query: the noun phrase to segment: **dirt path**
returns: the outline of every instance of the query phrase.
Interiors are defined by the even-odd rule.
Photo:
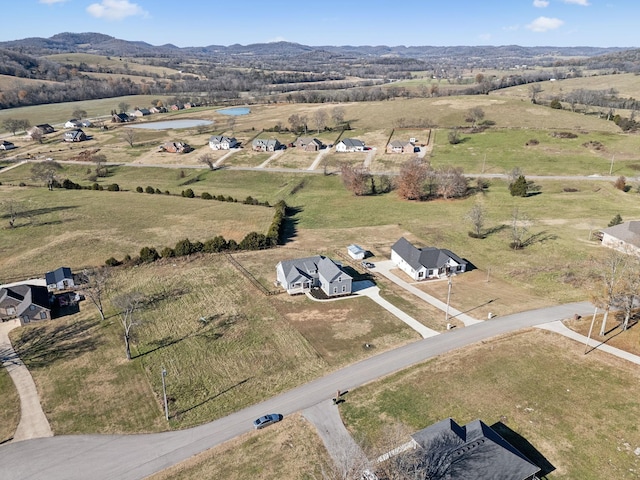
[[[0,361],[9,374],[16,387],[20,399],[21,415],[17,429],[13,437],[12,442],[44,437],[52,437],[53,433],[41,406],[39,396],[33,379],[27,368],[17,355],[13,348],[9,339],[9,332],[20,325],[18,319],[0,323]]]

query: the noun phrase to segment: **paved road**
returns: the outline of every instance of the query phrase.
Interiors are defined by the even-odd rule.
[[[280,395],[210,423],[187,430],[145,435],[95,435],[57,436],[24,441],[0,446],[0,477],[15,480],[31,480],[44,478],[48,480],[113,479],[129,480],[140,479],[180,462],[196,454],[250,431],[252,420],[265,413],[280,413],[286,415],[309,408],[324,400],[329,401],[337,390],[351,390],[364,384],[441,354],[506,333],[541,324],[569,318],[576,313],[586,316],[593,312],[593,306],[587,301],[526,312],[498,318],[424,339],[371,357]]]

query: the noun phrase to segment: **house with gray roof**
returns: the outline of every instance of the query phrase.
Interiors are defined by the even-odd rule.
[[[22,284],[0,289],[0,320],[5,321],[15,318],[19,319],[23,325],[32,321],[51,319],[51,312],[49,298],[49,294],[46,287],[26,284]]]
[[[47,287],[48,291],[62,290],[66,290],[74,287],[75,285],[74,277],[70,268],[68,267],[60,267],[53,271],[47,272],[45,275],[45,280]]]
[[[301,148],[305,151],[318,151],[326,147],[320,139],[309,137],[299,137],[294,144],[297,148]]]
[[[386,151],[388,153],[414,153],[414,144],[409,141],[394,140],[388,143]]]
[[[238,143],[235,137],[219,136],[211,136],[209,140],[209,145],[212,150],[228,150],[237,147]]]
[[[394,264],[413,279],[417,281],[433,278],[439,278],[451,275],[465,272],[469,263],[449,250],[432,247],[417,248],[402,236],[391,248],[391,259]]]
[[[640,254],[640,221],[631,221],[610,227],[606,229],[602,230],[602,245],[626,253]]]
[[[277,284],[283,287],[290,294],[304,293],[314,288],[320,288],[328,297],[352,294],[352,277],[342,270],[341,266],[332,260],[321,255],[316,256],[281,261],[276,266]]]
[[[76,129],[65,132],[63,138],[65,142],[79,142],[87,140],[88,138],[87,136],[82,129]]]
[[[338,142],[335,147],[337,152],[362,152],[365,148],[365,144],[361,140],[350,138],[346,138]]]
[[[273,152],[281,149],[284,146],[276,139],[261,139],[257,138],[252,141],[252,149],[255,151],[269,152]]]
[[[424,472],[432,475],[424,478],[439,478],[449,480],[536,480],[541,469],[488,425],[480,420],[475,420],[463,426],[458,425],[452,418],[447,418],[413,434],[410,444],[413,449],[405,450],[403,454],[414,454],[418,461],[417,468],[426,470],[437,469],[437,472]],[[410,462],[412,467],[416,467],[416,462]]]
[[[16,147],[13,143],[5,140],[0,140],[0,150],[8,150],[15,149]]]

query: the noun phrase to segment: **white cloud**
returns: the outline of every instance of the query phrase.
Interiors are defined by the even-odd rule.
[[[536,32],[544,32],[556,29],[562,26],[565,22],[560,19],[556,18],[551,18],[542,16],[537,18],[532,22],[525,27],[530,30]]]
[[[533,2],[533,6],[537,8],[545,8],[549,5],[549,1],[545,0],[534,0]]]
[[[587,1],[589,0],[563,0],[564,2],[565,3],[570,4],[574,4],[584,6],[588,6],[591,4]]]
[[[62,3],[66,2],[68,0],[39,0],[39,3],[51,5],[51,4]]]
[[[101,3],[94,3],[88,6],[86,10],[91,15],[97,18],[103,18],[109,20],[120,20],[132,16],[146,16],[149,14],[138,5],[127,0],[102,0]]]

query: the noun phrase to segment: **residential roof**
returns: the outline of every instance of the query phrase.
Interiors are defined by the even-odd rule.
[[[318,274],[328,281],[332,282],[336,279],[341,276],[349,276],[343,270],[338,267],[338,265],[330,259],[322,256],[317,265],[318,269]]]
[[[415,433],[412,437],[415,443],[426,450],[435,446],[440,450],[444,449],[450,457],[450,466],[448,479],[455,480],[467,479],[472,471],[474,480],[524,480],[539,472],[540,468],[534,464],[493,429],[480,420],[475,420],[464,426],[458,425],[452,418],[448,418]]]
[[[317,278],[319,262],[326,257],[319,255],[314,256],[297,259],[285,260],[279,262],[288,284],[296,283],[296,281],[303,277],[306,279]]]
[[[402,236],[391,248],[395,252],[411,266],[415,271],[422,267],[429,268],[442,268],[451,259],[457,263],[463,265],[468,263],[449,250],[445,249],[440,249],[433,247],[425,247],[420,249],[416,247]]]
[[[22,284],[0,289],[0,305],[5,309],[7,305],[16,307],[16,315],[21,316],[24,311],[32,304],[44,308],[49,309],[49,295],[46,287],[26,284]]]
[[[346,139],[342,139],[339,143],[343,143],[348,147],[353,147],[355,148],[360,147],[364,147],[365,143],[360,140],[351,138],[344,138]]]
[[[413,146],[412,142],[406,141],[395,140],[391,142],[388,144],[394,148],[403,148],[407,146]]]
[[[235,137],[219,136],[211,136],[209,140],[210,143],[232,143],[237,141]]]
[[[297,142],[300,146],[304,146],[313,143],[318,144],[316,145],[322,146],[323,144],[319,139],[311,137],[298,137]]]
[[[49,285],[55,284],[66,279],[74,279],[70,268],[68,267],[60,267],[53,271],[47,272],[45,276],[46,284]]]
[[[347,249],[348,251],[355,255],[356,255],[364,253],[366,254],[367,251],[358,245],[352,244],[347,247]]]
[[[267,147],[272,146],[276,147],[281,144],[280,143],[277,139],[254,139],[252,143],[255,146],[265,146]]]
[[[601,231],[628,244],[640,247],[640,221],[630,221],[604,229]]]

